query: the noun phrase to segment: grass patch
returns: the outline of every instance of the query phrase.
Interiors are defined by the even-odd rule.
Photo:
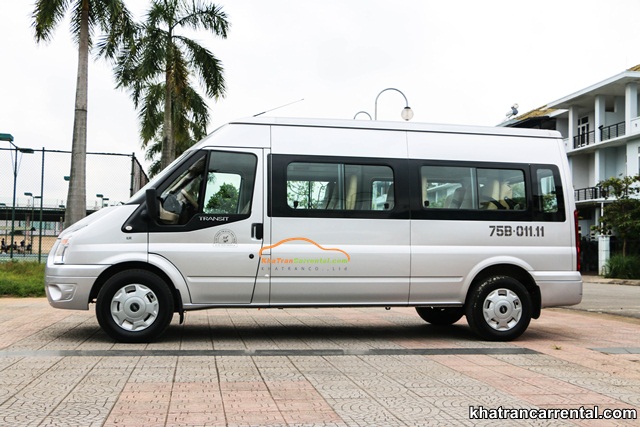
[[[25,297],[41,297],[45,296],[44,283],[44,275],[45,265],[35,262],[24,262],[11,261],[0,263],[0,296]]]
[[[614,255],[607,261],[605,277],[609,278],[628,279],[640,279],[640,257],[632,255],[623,256],[621,255]]]

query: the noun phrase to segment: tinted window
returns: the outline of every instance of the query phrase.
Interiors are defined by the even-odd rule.
[[[421,201],[423,209],[448,209],[515,210],[519,211],[527,209],[527,197],[524,170],[510,169],[440,166],[422,166],[420,172],[421,186]]]
[[[566,216],[564,210],[564,198],[558,169],[554,166],[534,166],[534,192],[533,197],[536,219],[546,221],[564,221]]]
[[[196,214],[238,214],[242,215],[250,213],[257,159],[254,155],[245,153],[218,152],[212,151],[208,157],[204,154],[199,158],[186,170],[170,183],[160,196],[161,201],[159,218],[161,223],[171,225],[187,224]]]
[[[298,210],[356,210],[361,211],[392,210],[394,206],[394,185],[393,170],[387,166],[334,163],[293,162],[288,164],[286,172],[287,198],[287,203],[290,208]]]

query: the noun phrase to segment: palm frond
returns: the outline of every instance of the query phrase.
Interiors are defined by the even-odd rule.
[[[165,31],[170,31],[172,27],[173,22],[178,11],[178,4],[177,0],[153,0],[147,14],[146,22],[150,25],[156,27],[162,27],[164,23]]]
[[[210,31],[216,35],[226,39],[230,24],[226,13],[222,11],[222,7],[214,4],[192,1],[190,4],[184,3],[184,15],[176,19],[175,27],[187,27],[196,30],[202,29]]]
[[[173,52],[172,57],[168,60],[167,67],[170,71],[170,82],[171,86],[169,89],[175,97],[181,97],[184,92],[189,85],[189,78],[190,74],[189,67],[189,63],[177,45],[172,44],[172,48]]]
[[[161,129],[163,124],[163,112],[165,92],[164,84],[151,84],[145,87],[145,95],[143,104],[138,115],[140,122],[140,134],[142,141],[142,146],[145,148],[150,141],[157,137],[159,129]]]
[[[136,48],[135,40],[140,30],[139,26],[134,21],[132,15],[121,0],[109,2],[106,15],[100,22],[101,28],[104,35],[100,38],[96,46],[98,56],[103,56],[114,61],[117,58],[121,50],[131,50]]]
[[[192,65],[193,70],[197,73],[201,83],[205,89],[208,96],[217,99],[224,96],[226,91],[223,66],[219,60],[210,51],[193,40],[182,36],[176,36],[176,39],[180,41],[185,48],[189,56],[189,61]]]
[[[32,26],[35,32],[35,37],[37,42],[50,40],[53,32],[57,25],[63,18],[71,0],[37,0],[35,3],[35,8],[32,15],[33,21]]]

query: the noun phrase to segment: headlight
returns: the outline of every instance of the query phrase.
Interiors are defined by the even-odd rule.
[[[60,240],[57,245],[54,257],[54,264],[64,264],[64,258],[66,251],[69,246],[71,242],[71,236],[69,236],[65,238]]]

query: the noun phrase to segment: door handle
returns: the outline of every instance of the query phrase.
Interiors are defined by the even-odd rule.
[[[253,223],[251,227],[251,238],[258,240],[262,240],[264,232],[263,225],[262,223]]]

